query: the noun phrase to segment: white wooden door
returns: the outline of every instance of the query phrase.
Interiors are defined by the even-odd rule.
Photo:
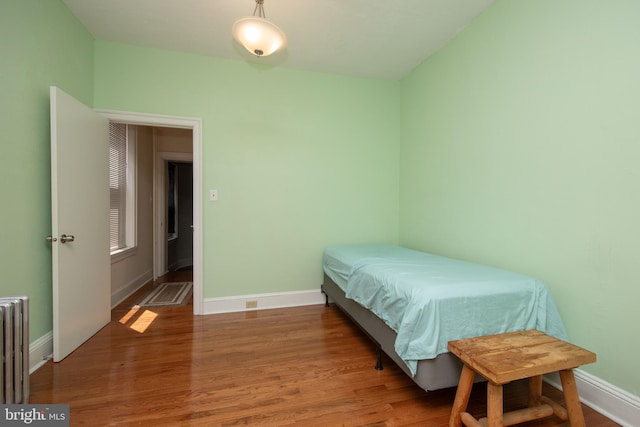
[[[50,87],[51,116],[51,165],[52,199],[53,325],[53,358],[56,362],[62,360],[110,321],[110,263],[109,240],[108,120],[56,87]]]

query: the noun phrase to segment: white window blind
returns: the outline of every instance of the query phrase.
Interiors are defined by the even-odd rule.
[[[111,252],[121,249],[126,247],[126,234],[127,168],[127,125],[122,123],[115,123],[111,122],[109,126],[109,134],[110,198],[110,248]]]

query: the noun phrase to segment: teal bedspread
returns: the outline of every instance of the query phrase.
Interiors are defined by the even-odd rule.
[[[373,312],[397,333],[395,349],[415,376],[418,360],[430,359],[447,352],[448,341],[463,338],[529,329],[536,329],[563,340],[567,339],[565,328],[549,291],[543,283],[534,278],[499,269],[389,245],[331,246],[325,249],[323,267],[326,274],[344,290],[347,296]]]

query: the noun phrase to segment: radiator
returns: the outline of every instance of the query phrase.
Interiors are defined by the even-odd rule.
[[[0,369],[0,377],[2,388],[0,403],[5,404],[23,404],[28,403],[29,393],[29,351],[28,318],[28,297],[9,297],[0,299],[0,340],[2,348],[2,365]]]

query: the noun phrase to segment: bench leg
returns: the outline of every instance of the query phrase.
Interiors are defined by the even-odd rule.
[[[533,407],[538,406],[542,404],[541,398],[542,394],[542,382],[543,378],[542,375],[538,375],[529,378],[529,396],[528,407]]]
[[[449,423],[449,427],[461,427],[462,423],[461,418],[461,413],[465,411],[467,407],[475,376],[475,372],[465,364],[462,370],[455,398],[453,405]]]
[[[585,423],[581,405],[579,399],[577,387],[572,369],[558,371],[559,372],[562,384],[563,392],[565,399],[565,405],[567,410],[569,421],[571,427],[585,427]]]
[[[488,427],[503,427],[503,389],[502,385],[495,385],[488,381],[487,390],[487,417]]]

